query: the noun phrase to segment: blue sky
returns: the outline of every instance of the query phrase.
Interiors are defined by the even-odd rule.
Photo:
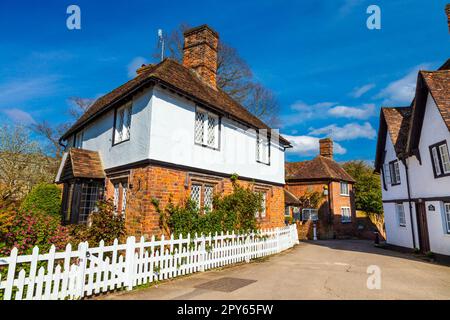
[[[255,1],[77,1],[3,1],[0,5],[0,121],[30,123],[43,120],[58,123],[67,120],[68,98],[74,96],[86,98],[99,97],[128,80],[130,71],[135,63],[142,60],[152,61],[151,55],[155,50],[157,28],[170,31],[183,22],[193,26],[207,23],[217,30],[224,41],[236,48],[251,67],[256,78],[276,93],[282,108],[280,131],[294,142],[295,148],[289,151],[287,160],[300,160],[310,158],[317,154],[317,138],[332,136],[335,141],[336,160],[341,161],[353,159],[374,160],[379,110],[381,105],[409,105],[414,87],[418,69],[436,69],[448,58],[449,49],[447,21],[444,12],[446,1],[400,0],[378,1],[353,0]],[[66,9],[71,3],[81,7],[81,30],[67,30],[66,25]],[[372,3],[381,7],[381,30],[369,30],[366,26],[366,9]]]

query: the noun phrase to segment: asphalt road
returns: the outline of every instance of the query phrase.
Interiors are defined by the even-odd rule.
[[[148,288],[102,296],[100,299],[279,299],[450,299],[450,267],[428,262],[411,255],[373,247],[371,242],[360,240],[334,240],[302,243],[292,249],[261,261],[196,274],[179,279],[170,280]]]

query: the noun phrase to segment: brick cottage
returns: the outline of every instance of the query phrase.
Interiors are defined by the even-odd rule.
[[[162,233],[159,227],[159,216],[152,204],[152,198],[159,199],[163,208],[171,198],[174,203],[180,203],[191,197],[200,208],[211,207],[213,194],[228,194],[232,189],[230,177],[238,173],[240,183],[263,195],[264,209],[257,214],[260,227],[282,226],[284,222],[284,172],[285,150],[291,144],[217,87],[217,54],[219,35],[208,26],[204,25],[184,32],[183,64],[168,58],[157,64],[144,65],[138,69],[136,77],[97,100],[60,139],[67,146],[56,181],[64,185],[62,212],[65,223],[86,223],[88,215],[95,207],[96,201],[104,197],[113,199],[116,211],[125,216],[127,233],[135,235],[149,235]]]
[[[330,138],[320,139],[320,155],[313,159],[308,161],[286,163],[286,191],[293,196],[286,198],[286,214],[294,217],[291,207],[303,209],[299,203],[295,203],[293,197],[297,199],[301,197],[310,194],[317,193],[321,195],[318,211],[318,235],[321,239],[338,237],[337,238],[356,236],[356,216],[353,185],[355,181],[338,163],[333,160],[333,143]],[[311,221],[302,217],[302,221],[299,230],[305,237],[309,234],[311,237]]]

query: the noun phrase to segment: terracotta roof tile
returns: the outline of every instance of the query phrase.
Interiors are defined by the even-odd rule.
[[[100,179],[105,178],[105,174],[99,153],[95,151],[86,150],[82,149],[71,148],[69,151],[69,156],[71,163],[74,178],[83,178]]]
[[[430,71],[420,71],[420,72],[440,112],[442,117],[450,131],[450,70],[446,70]]]
[[[299,162],[287,162],[285,165],[285,172],[286,180],[301,180],[305,181],[322,179],[327,180],[342,180],[350,182],[356,182],[338,163],[331,159],[322,156],[318,156],[312,160]]]
[[[120,86],[97,100],[69,130],[63,135],[61,139],[67,139],[73,133],[87,122],[102,112],[112,107],[114,103],[125,97],[143,85],[154,82],[179,90],[183,93],[202,103],[218,110],[225,114],[233,117],[255,128],[264,129],[270,129],[267,125],[234,100],[227,94],[219,89],[214,89],[206,84],[191,70],[171,59],[165,59],[160,63],[150,67],[142,72],[133,79]],[[281,142],[286,145],[290,145],[289,141],[280,136]]]
[[[390,135],[396,154],[398,155],[405,152],[407,144],[408,135],[410,124],[410,120],[412,112],[411,107],[383,107],[382,112],[386,121],[388,131]]]

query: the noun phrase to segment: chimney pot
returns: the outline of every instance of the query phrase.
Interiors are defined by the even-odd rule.
[[[320,148],[320,155],[324,157],[326,157],[330,159],[333,159],[333,142],[331,138],[325,138],[319,140]]]
[[[217,88],[217,56],[219,37],[218,33],[205,24],[204,25],[187,30],[184,34],[183,65],[195,71],[202,81],[203,81],[210,86],[215,89]]]

